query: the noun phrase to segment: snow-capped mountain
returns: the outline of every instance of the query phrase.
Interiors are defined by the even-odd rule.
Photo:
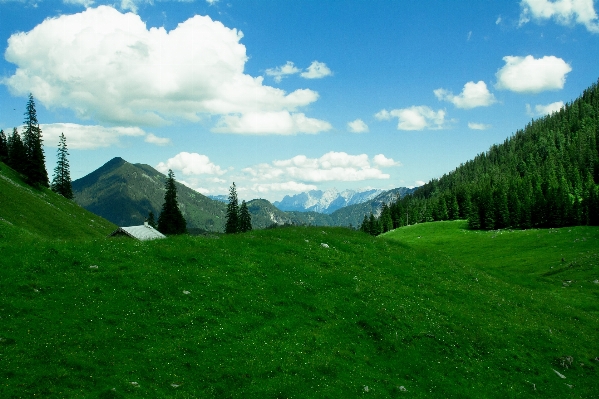
[[[350,205],[359,204],[371,200],[384,191],[379,189],[351,190],[346,190],[339,192],[335,188],[324,191],[320,190],[314,190],[298,194],[291,196],[287,195],[280,201],[276,201],[272,204],[282,211],[313,211],[326,214],[330,214],[343,207]]]

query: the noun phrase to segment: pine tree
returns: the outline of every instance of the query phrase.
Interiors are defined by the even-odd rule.
[[[393,223],[389,206],[385,203],[383,203],[381,214],[379,220],[381,225],[382,231],[383,232],[387,232],[393,229]]]
[[[244,199],[239,210],[239,232],[247,232],[252,230],[251,217],[246,203]]]
[[[45,158],[43,150],[42,133],[38,123],[34,100],[30,93],[26,108],[24,124],[25,130],[23,136],[23,144],[25,148],[26,158],[26,163],[24,169],[24,174],[26,175],[27,181],[30,185],[48,187],[48,175],[45,166]]]
[[[149,211],[148,217],[147,217],[146,221],[148,224],[150,226],[156,229],[157,227],[156,220],[155,222],[155,217],[153,211]]]
[[[364,218],[360,227],[359,230],[365,233],[370,234],[370,228],[369,219],[367,215],[364,215]]]
[[[24,146],[22,142],[21,137],[16,128],[14,128],[12,134],[8,138],[7,142],[8,152],[8,156],[7,163],[11,168],[20,173],[23,173],[26,161],[26,155]]]
[[[69,199],[73,199],[73,195],[69,164],[67,157],[69,154],[67,148],[66,139],[62,132],[59,140],[57,165],[54,170],[53,179],[51,185],[51,190]]]
[[[8,146],[7,139],[3,130],[0,130],[0,161],[5,162],[7,161],[8,157]]]
[[[177,195],[173,170],[169,170],[165,187],[166,189],[164,201],[161,212],[158,219],[158,230],[165,235],[181,234],[186,233],[186,222],[179,208],[177,200]]]
[[[228,198],[229,202],[227,206],[226,216],[225,233],[229,234],[233,234],[239,232],[239,208],[237,195],[234,181],[230,188],[230,192]]]

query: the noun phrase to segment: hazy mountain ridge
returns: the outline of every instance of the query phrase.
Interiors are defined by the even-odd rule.
[[[116,157],[89,174],[73,182],[74,200],[84,208],[120,226],[138,225],[143,223],[151,210],[158,218],[164,199],[166,176],[149,165],[141,164],[132,164],[121,158]],[[412,190],[405,188],[399,188],[379,193],[373,198],[364,202],[340,208],[329,214],[312,211],[283,211],[264,199],[255,199],[247,202],[252,219],[252,226],[257,229],[265,228],[274,224],[316,225],[325,226],[359,226],[365,215],[371,212],[377,215],[383,202],[391,202],[399,195],[403,196]],[[224,231],[225,218],[227,205],[224,196],[216,196],[213,200],[182,184],[176,182],[179,205],[190,229],[220,232]],[[330,190],[329,210],[338,201],[361,201],[377,190],[358,191],[346,190],[342,196]]]
[[[335,211],[346,206],[363,203],[372,199],[384,191],[380,189],[346,190],[339,192],[337,189],[333,188],[325,191],[319,190],[313,190],[293,195],[294,196],[287,195],[280,201],[276,201],[272,204],[283,211],[301,211],[299,212],[312,211],[327,214],[331,214]]]

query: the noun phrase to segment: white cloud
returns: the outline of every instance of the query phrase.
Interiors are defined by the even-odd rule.
[[[560,110],[565,104],[561,101],[556,102],[544,105],[539,104],[534,106],[534,112],[530,105],[531,104],[526,104],[527,114],[531,116],[542,116],[549,115]]]
[[[92,0],[63,0],[64,5],[65,4],[76,5],[80,5],[87,8],[88,7],[92,6],[94,3],[94,1]]]
[[[419,187],[425,185],[423,184],[427,184],[423,181],[417,180],[419,181],[415,181],[416,188],[417,187]]]
[[[227,172],[223,170],[218,166],[211,162],[207,156],[196,153],[182,152],[164,162],[160,162],[156,167],[157,170],[163,173],[167,173],[169,169],[176,171],[180,171],[185,175],[200,175],[204,174],[213,175],[222,175]]]
[[[496,102],[494,95],[490,93],[484,81],[475,82],[471,81],[465,84],[461,93],[456,96],[451,92],[441,88],[434,90],[434,93],[437,99],[452,102],[457,108],[468,109],[484,106],[488,106]]]
[[[251,180],[272,182],[274,180],[286,181],[290,180],[304,182],[347,181],[360,181],[374,179],[389,179],[390,175],[384,173],[376,167],[372,166],[366,154],[350,155],[344,152],[335,152],[331,151],[318,158],[309,158],[304,155],[300,155],[284,160],[276,160],[269,164],[261,164],[241,170],[250,176]],[[399,164],[381,154],[375,159],[380,162],[387,163],[392,162]]]
[[[375,164],[381,167],[402,166],[401,162],[397,161],[395,161],[391,158],[387,158],[382,154],[378,154],[374,156],[373,160]]]
[[[477,130],[485,130],[491,128],[491,125],[485,124],[480,123],[468,122],[468,126],[470,129]]]
[[[285,65],[279,67],[267,69],[266,71],[266,75],[275,77],[273,78],[277,83],[281,82],[282,78],[291,75],[299,73],[301,70],[295,66],[293,62],[288,61]]]
[[[499,15],[495,22],[496,25],[499,25],[502,21],[502,17],[500,16]]]
[[[274,183],[257,183],[252,186],[250,190],[256,193],[266,193],[274,191],[291,192],[304,192],[318,189],[317,186],[310,184],[298,183],[294,181],[286,181],[288,182]]]
[[[213,5],[217,3],[218,3],[219,0],[206,0],[206,1],[209,5]]]
[[[547,90],[553,90],[562,89],[565,83],[566,74],[573,70],[571,66],[562,59],[554,56],[545,56],[536,60],[533,56],[529,55],[525,57],[513,56],[502,57],[506,64],[496,74],[498,81],[495,87],[521,93],[536,93]]]
[[[398,118],[398,130],[412,130],[435,129],[440,129],[444,127],[446,111],[442,110],[434,111],[430,108],[426,106],[413,106],[409,108],[389,110],[382,110],[375,115],[375,118],[379,120],[389,120],[393,117]]]
[[[67,142],[68,149],[93,149],[118,145],[121,137],[131,136],[134,137],[145,136],[148,142],[146,134],[143,130],[137,127],[106,127],[94,125],[82,125],[71,123],[56,123],[52,124],[44,124],[40,125],[42,132],[44,144],[48,146],[57,146],[59,141],[60,134],[64,132]]]
[[[5,56],[6,60],[17,65],[15,74],[1,81],[16,95],[27,95],[30,91],[37,100],[47,107],[72,109],[80,118],[121,125],[155,125],[166,124],[180,118],[198,122],[205,114],[225,116],[251,113],[292,112],[317,100],[319,94],[307,88],[288,93],[280,89],[263,85],[263,77],[253,77],[243,73],[247,58],[245,46],[239,42],[244,35],[236,29],[230,29],[206,16],[197,15],[181,23],[173,30],[167,31],[162,27],[148,29],[140,17],[132,13],[124,14],[108,6],[100,6],[80,13],[47,19],[28,32],[15,33],[9,38]]]
[[[332,71],[327,67],[325,63],[320,62],[316,61],[313,61],[306,71],[301,73],[300,76],[307,79],[314,79],[321,78],[332,75]]]
[[[287,111],[280,111],[276,112],[250,112],[239,115],[227,115],[223,116],[212,131],[219,133],[231,133],[240,134],[263,135],[277,134],[280,135],[293,135],[299,133],[315,134],[321,132],[330,130],[332,127],[328,122],[321,120],[307,117],[302,113],[291,113]]]
[[[166,145],[171,144],[171,140],[168,138],[163,138],[156,136],[152,133],[148,133],[145,138],[144,141],[149,143],[154,144],[161,146],[165,146]]]
[[[368,132],[369,130],[367,124],[360,119],[356,119],[356,120],[349,122],[347,124],[349,132],[358,133]]]
[[[589,32],[599,33],[599,23],[597,14],[594,8],[593,0],[556,0],[552,1],[546,0],[522,0],[520,4],[522,10],[520,17],[520,26],[530,21],[531,17],[537,20],[544,20],[553,19],[559,24],[564,25],[581,24],[585,26]]]

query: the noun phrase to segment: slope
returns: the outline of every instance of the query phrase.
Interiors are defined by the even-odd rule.
[[[160,212],[164,199],[166,176],[156,170],[149,165],[129,163],[121,158],[116,157],[98,169],[86,176],[73,182],[73,189],[76,202],[90,211],[107,219],[120,226],[138,225],[143,223],[151,210],[157,218]],[[212,200],[180,183],[176,183],[179,205],[189,227],[209,231],[223,231],[226,205],[221,202]]]
[[[0,162],[0,235],[3,239],[11,235],[16,235],[22,238],[27,237],[32,239],[41,237],[59,239],[86,239],[104,237],[116,228],[112,223],[82,208],[74,202],[54,193],[50,190],[45,188],[35,189],[24,183],[20,175],[4,164]]]
[[[146,243],[115,239],[83,243],[43,242],[26,251],[18,242],[2,241],[5,267],[0,269],[0,309],[2,313],[0,387],[1,397],[87,397],[120,398],[162,397],[251,398],[299,397],[306,398],[369,396],[375,398],[404,397],[594,397],[599,390],[599,342],[595,339],[599,321],[597,305],[599,286],[588,280],[597,279],[597,244],[599,229],[583,227],[570,231],[505,233],[497,245],[510,247],[494,265],[502,268],[481,265],[489,258],[485,250],[476,252],[479,245],[495,245],[493,235],[466,231],[457,224],[433,223],[394,231],[401,241],[372,237],[348,229],[294,227],[215,237],[177,237]],[[561,257],[583,271],[576,282],[564,288],[562,278],[573,278],[567,272],[543,277]],[[448,240],[456,248],[468,248],[468,257],[454,258],[454,252],[442,251]],[[551,252],[544,265],[530,261]]]
[[[331,225],[338,226],[348,226],[359,227],[361,224],[365,215],[372,213],[377,216],[380,214],[383,203],[391,203],[404,196],[413,192],[415,190],[413,189],[402,187],[386,191],[378,195],[373,199],[364,203],[347,206],[336,211],[331,214]]]

